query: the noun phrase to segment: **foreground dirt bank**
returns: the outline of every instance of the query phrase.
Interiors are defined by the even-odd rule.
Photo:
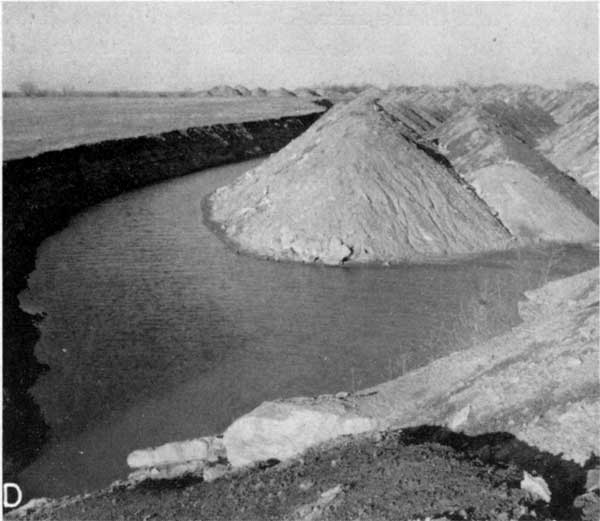
[[[109,197],[155,182],[212,167],[262,156],[276,151],[303,132],[321,115],[316,106],[314,113],[295,117],[196,128],[143,137],[109,141],[41,154],[35,157],[3,162],[4,210],[3,214],[4,280],[4,355],[4,461],[3,472],[6,480],[35,456],[46,435],[47,430],[40,413],[27,391],[44,368],[35,359],[33,349],[39,335],[31,316],[20,310],[17,296],[26,286],[27,275],[34,269],[36,250],[42,241],[65,226],[74,214]]]
[[[502,463],[488,455],[503,445],[497,438],[473,439],[441,430],[422,429],[404,432],[396,431],[345,438],[316,449],[310,449],[303,456],[275,466],[256,466],[208,483],[193,477],[168,481],[148,481],[134,488],[122,486],[73,500],[55,501],[30,512],[26,518],[40,520],[113,520],[138,519],[185,520],[284,520],[289,521],[344,520],[412,520],[421,519],[490,520],[527,519],[534,512],[537,519],[552,519],[549,507],[529,496],[519,485],[523,473],[517,464],[506,461]]]
[[[359,392],[267,402],[234,422],[221,437],[209,438],[132,453],[130,465],[144,467],[136,478],[95,494],[45,503],[30,512],[31,519],[278,519],[423,519],[427,517],[450,519],[531,519],[534,511],[537,519],[597,519],[599,508],[596,449],[599,436],[598,333],[599,272],[598,268],[529,291],[520,307],[523,323],[509,332],[479,346],[450,355],[392,381]],[[523,489],[524,471],[541,476],[545,483],[537,494]],[[170,475],[180,479],[155,479]]]

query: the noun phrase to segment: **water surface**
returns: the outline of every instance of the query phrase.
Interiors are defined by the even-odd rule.
[[[39,249],[37,267],[21,300],[26,309],[46,312],[35,354],[52,369],[40,377],[32,391],[50,425],[52,437],[41,457],[21,474],[20,482],[29,496],[56,496],[93,490],[127,474],[126,455],[134,449],[223,431],[232,420],[267,399],[359,389],[389,379],[453,350],[495,334],[518,322],[517,303],[522,291],[556,276],[577,272],[596,264],[597,252],[578,247],[561,247],[496,254],[448,264],[336,268],[272,262],[239,255],[227,247],[202,222],[201,198],[254,165],[257,161],[215,169],[155,185],[111,199],[76,217],[67,229],[45,241]]]

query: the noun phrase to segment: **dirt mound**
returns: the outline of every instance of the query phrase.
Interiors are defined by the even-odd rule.
[[[294,90],[294,94],[299,97],[311,98],[315,97],[319,97],[319,94],[315,91],[311,89],[307,88],[299,88]]]
[[[244,250],[274,258],[335,264],[351,261],[401,261],[456,254],[477,252],[505,247],[511,236],[469,186],[455,173],[446,159],[424,143],[419,143],[405,123],[380,103],[381,92],[369,91],[348,104],[336,106],[304,135],[236,182],[215,192],[209,200],[211,218],[219,224],[227,237]]]
[[[401,101],[421,106],[432,112],[446,113],[446,117],[454,114],[462,109],[480,104],[500,102],[518,110],[518,119],[527,124],[541,116],[551,128],[545,129],[547,133],[555,128],[581,116],[586,110],[586,106],[598,100],[597,88],[546,89],[536,85],[512,85],[500,84],[482,87],[474,87],[464,84],[458,86],[436,87],[423,86],[413,87],[397,87],[391,90],[390,95]]]
[[[234,88],[240,95],[245,97],[250,96],[252,95],[250,90],[244,86],[239,84],[234,87]]]
[[[576,86],[566,89],[547,89],[537,86],[494,85],[496,86],[472,88],[467,86],[434,88],[426,87],[400,87],[393,90],[387,97],[399,102],[424,107],[441,122],[460,112],[478,105],[484,105],[488,113],[500,120],[505,131],[511,131],[513,136],[540,152],[559,169],[567,173],[588,189],[594,196],[598,197],[598,87],[588,85]]]
[[[62,505],[58,501],[30,514],[29,519],[138,519],[259,520],[315,521],[320,520],[402,520],[432,518],[442,520],[458,519],[465,520],[552,519],[548,507],[536,501],[518,487],[524,472],[516,465],[497,465],[495,461],[484,463],[478,457],[489,454],[493,439],[473,443],[465,437],[446,438],[434,429],[432,433],[415,431],[410,433],[392,432],[342,441],[328,447],[310,450],[299,459],[280,465],[254,468],[207,483],[191,478],[176,481],[146,482],[132,489],[118,488],[109,493],[99,493]]]
[[[234,186],[223,190],[212,199],[214,219],[224,225],[227,236],[243,249],[271,257],[336,264],[348,261],[396,261],[498,248],[496,239],[479,236],[482,242],[472,241],[477,232],[466,228],[461,239],[437,226],[455,227],[456,222],[438,210],[447,207],[451,192],[426,194],[427,184],[407,186],[407,179],[424,178],[422,173],[432,165],[452,173],[455,168],[512,236],[525,241],[547,240],[572,242],[595,240],[598,234],[598,200],[558,169],[562,167],[597,194],[597,95],[590,89],[548,91],[539,87],[501,85],[477,89],[464,85],[449,88],[401,87],[386,93],[364,94],[344,107],[338,107],[322,124]],[[424,203],[416,213],[399,211],[419,205]],[[417,232],[406,231],[416,223]],[[413,156],[416,146],[422,153]],[[239,208],[234,207],[236,196]]]
[[[221,86],[216,86],[208,90],[209,95],[215,97],[238,97],[243,94],[236,89],[230,86],[226,85],[219,85]]]
[[[453,114],[466,107],[486,102],[501,101],[511,104],[518,103],[525,100],[548,111],[565,101],[565,91],[545,89],[534,85],[526,85],[522,86],[502,84],[475,87],[465,84],[451,86],[434,87],[428,86],[420,86],[410,87],[404,86],[392,88],[390,94],[403,101],[425,107],[430,111],[443,110],[449,115]]]
[[[275,97],[296,97],[296,94],[282,87],[280,88],[268,91],[268,96]]]
[[[415,141],[429,141],[428,134],[444,122],[447,116],[425,108],[419,105],[408,103],[391,94],[383,97],[379,103],[382,107],[396,119],[397,124],[402,127],[402,133],[409,136]],[[435,149],[435,144],[430,141],[429,146]]]
[[[582,187],[575,183],[534,149],[538,138],[556,126],[553,121],[530,105],[522,103],[515,107],[499,101],[463,108],[430,133],[429,137],[437,140],[442,151],[461,175],[474,186],[478,193],[498,215],[511,233],[520,238],[565,241],[579,241],[596,240],[598,233],[598,214],[597,201]]]
[[[596,107],[598,102],[598,91],[586,89],[575,89],[555,92],[553,97],[551,97],[552,103],[546,107],[559,126],[584,116]]]
[[[257,97],[264,97],[268,96],[268,92],[266,89],[259,87],[251,90],[251,95]]]
[[[397,100],[427,108],[431,112],[436,113],[444,119],[463,108],[476,102],[479,98],[476,91],[472,88],[462,89],[458,87],[443,87],[435,88],[427,86],[420,86],[418,87],[398,87],[392,90],[389,95]]]
[[[565,90],[549,91],[537,96],[530,96],[533,102],[544,108],[557,124],[557,128],[552,132],[546,133],[539,141],[538,150],[557,167],[566,172],[584,186],[597,198],[598,194],[598,90],[597,86],[589,84],[582,84]]]
[[[574,110],[577,114],[540,142],[539,149],[550,161],[573,177],[584,186],[597,198],[598,194],[598,172],[599,168],[598,155],[598,103],[599,102],[585,104],[583,110]]]
[[[500,126],[497,130],[512,135],[518,140],[522,141],[531,147],[537,146],[538,139],[554,131],[558,126],[553,117],[545,110],[531,102],[523,94],[519,93],[514,96],[505,100],[493,99],[485,101],[480,104],[486,114],[494,118]]]

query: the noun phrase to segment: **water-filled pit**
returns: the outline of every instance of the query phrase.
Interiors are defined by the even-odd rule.
[[[453,350],[499,333],[518,322],[517,303],[523,292],[551,279],[581,271],[597,264],[597,251],[578,246],[557,246],[491,254],[473,259],[436,264],[336,268],[272,262],[234,253],[202,221],[202,198],[255,165],[256,161],[209,170],[128,193],[91,208],[73,219],[68,228],[45,241],[39,249],[36,270],[29,276],[29,289],[20,296],[24,308],[46,313],[35,355],[51,369],[39,378],[32,391],[51,429],[51,439],[38,459],[21,473],[19,481],[28,496],[58,496],[98,489],[127,474],[126,455],[133,449],[222,431],[232,420],[270,398],[355,390],[388,380]]]

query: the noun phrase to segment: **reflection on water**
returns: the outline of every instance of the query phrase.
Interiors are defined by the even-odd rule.
[[[30,496],[55,496],[99,488],[126,474],[125,456],[133,449],[222,431],[235,418],[267,399],[357,389],[390,379],[452,350],[499,332],[517,322],[517,302],[522,291],[558,275],[566,275],[596,265],[597,253],[577,246],[496,254],[467,261],[436,265],[334,268],[271,262],[234,254],[202,224],[201,199],[207,194],[257,163],[252,162],[208,171],[129,193],[93,208],[75,219],[68,228],[41,246],[36,271],[29,277],[30,290],[22,295],[23,306],[41,308],[47,313],[36,355],[52,369],[40,378],[32,391],[52,429],[53,438],[40,458],[22,473],[20,482]]]

